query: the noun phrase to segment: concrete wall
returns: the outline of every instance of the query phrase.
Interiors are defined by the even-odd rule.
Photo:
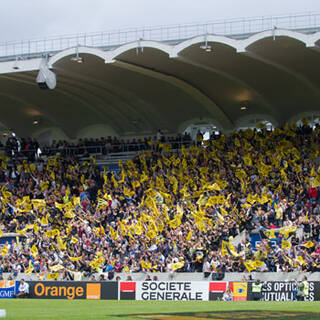
[[[262,273],[252,272],[252,279],[259,279],[263,281],[291,281],[295,279],[301,280],[305,274],[310,281],[320,281],[320,272],[310,273],[293,272],[289,273],[280,272],[274,273],[267,273],[269,272]],[[148,273],[152,277],[157,276],[159,281],[212,281],[212,276],[205,278],[203,273]],[[125,281],[130,275],[133,281],[142,281],[146,279],[147,273],[141,273],[115,273],[114,280],[118,275],[122,279],[120,280]],[[243,277],[249,278],[249,273],[226,273],[224,278],[221,280],[226,281],[243,281]],[[16,280],[22,279],[22,278],[28,281],[35,280],[39,280],[38,276],[34,274],[26,275],[22,273],[17,276]],[[11,274],[7,273],[3,273],[3,279],[7,279]],[[95,274],[95,279],[98,280],[100,275],[101,274]],[[86,278],[82,277],[81,280],[89,280],[92,278]],[[103,273],[106,280],[108,275],[107,273]],[[80,280],[79,278],[76,280]]]

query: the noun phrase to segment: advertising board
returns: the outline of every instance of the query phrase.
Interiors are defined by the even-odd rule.
[[[29,284],[30,298],[45,299],[66,299],[71,300],[76,299],[99,300],[103,299],[108,300],[114,300],[118,299],[118,282],[91,282],[69,281],[30,281]]]
[[[7,280],[0,280],[0,298],[13,298],[15,293],[16,295],[18,291],[19,282],[17,281],[11,280],[13,281]]]
[[[263,287],[262,291],[263,301],[290,301],[294,300],[294,295],[297,290],[297,286],[295,282],[273,281],[267,281]],[[319,289],[320,289],[319,285],[320,283],[318,282],[309,281],[309,295],[304,299],[307,301],[311,301],[320,300],[320,294]]]
[[[208,288],[209,286],[208,282],[177,282],[146,281],[142,282],[136,282],[136,300],[150,300],[183,301],[209,301],[209,292]]]

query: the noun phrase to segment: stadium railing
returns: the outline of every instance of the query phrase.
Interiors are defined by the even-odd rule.
[[[89,156],[93,156],[103,160],[103,162],[115,163],[119,160],[125,160],[132,159],[135,154],[148,150],[152,151],[159,150],[156,145],[150,146],[144,143],[130,143],[128,144],[121,144],[111,145],[111,147],[101,145],[79,146],[62,146],[57,148],[55,147],[40,147],[41,152],[41,156],[51,157],[57,154],[65,157],[76,156],[82,160],[90,160]],[[30,159],[32,160],[38,157],[38,150],[34,149],[25,150],[9,149],[3,146],[0,150],[8,155],[11,159],[21,160]],[[164,142],[163,145],[171,145],[173,150],[179,150],[182,146],[189,147],[194,142],[190,141],[175,141],[171,142]]]
[[[126,43],[135,41],[146,40],[170,42],[176,42],[201,35],[212,34],[231,37],[239,39],[248,37],[251,34],[273,29],[275,27],[283,29],[297,30],[305,33],[317,31],[320,27],[320,13],[303,13],[299,14],[255,17],[239,19],[231,19],[202,23],[182,24],[166,26],[136,28],[130,29],[123,29],[105,32],[71,35],[64,35],[52,37],[48,37],[44,39],[35,39],[16,41],[9,41],[0,44],[0,61],[6,61],[18,59],[26,59],[42,57],[46,54],[52,54],[68,48],[80,46],[94,47],[104,49],[111,49]]]

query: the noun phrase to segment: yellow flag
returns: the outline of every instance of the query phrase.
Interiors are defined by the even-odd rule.
[[[16,242],[15,247],[18,247],[20,245],[20,241],[18,236],[16,236]]]
[[[112,175],[111,179],[113,183],[115,189],[119,188],[118,187],[118,183],[114,176],[113,172]]]
[[[7,167],[4,161],[2,161],[1,165],[4,170],[8,169],[7,168]]]
[[[82,255],[78,257],[72,257],[68,258],[71,260],[69,261],[77,261],[82,259]]]
[[[180,209],[178,209],[178,206],[177,208],[177,212],[179,210],[178,214],[177,213],[173,219],[169,221],[169,225],[170,225],[172,229],[176,229],[177,227],[181,225],[181,215],[183,215],[183,212],[180,212],[181,207]]]
[[[152,266],[153,265],[149,262],[145,262],[147,261],[140,260],[141,267],[146,269],[150,269]]]
[[[253,266],[256,268],[261,268],[264,264],[264,262],[259,260],[257,260],[253,262],[252,265]]]
[[[171,267],[173,271],[177,270],[183,267],[184,266],[184,262],[183,261],[181,262],[172,263],[171,266]]]
[[[54,238],[55,236],[55,235],[52,230],[45,232],[45,235],[50,238]]]
[[[127,197],[132,198],[135,193],[136,192],[132,191],[128,188],[124,186],[123,189],[123,194]]]
[[[298,256],[297,258],[297,262],[298,261],[300,265],[305,265],[306,263],[302,256]]]
[[[186,238],[188,242],[189,241],[190,241],[192,237],[192,231],[189,231],[189,232]]]
[[[220,210],[221,214],[225,216],[229,214],[228,213],[224,208],[220,207]]]
[[[92,268],[93,269],[97,269],[103,262],[104,264],[105,259],[101,256],[99,257],[98,257],[93,261],[89,264]]]
[[[218,212],[217,213],[218,221],[222,224],[224,224],[224,220],[225,221],[223,216]]]
[[[34,208],[36,209],[40,207],[45,207],[46,205],[46,203],[44,199],[32,199],[31,202]]]
[[[208,186],[209,191],[210,190],[221,191],[221,190],[220,186],[216,183],[212,184],[214,185]]]
[[[23,230],[16,230],[16,231],[19,235],[24,236],[26,235],[26,231],[28,230],[24,229],[21,229]]]
[[[73,203],[74,206],[81,205],[81,201],[80,197],[75,197],[72,199]]]
[[[230,240],[227,244],[227,248],[228,252],[230,252],[232,256],[237,257],[241,256],[237,253],[235,246],[234,248],[234,246],[231,242]]]
[[[59,277],[59,273],[57,272],[55,273],[51,273],[47,274],[47,279],[49,280],[53,280],[58,278]]]
[[[49,182],[42,182],[41,184],[40,182],[41,191],[45,191],[47,188],[48,190]]]
[[[112,199],[111,195],[110,195],[107,193],[105,193],[103,197],[104,199],[108,201],[112,201]]]
[[[311,241],[309,241],[301,245],[302,246],[308,248],[310,248],[314,246],[314,243]]]
[[[72,244],[74,244],[78,242],[78,239],[73,236],[72,236],[71,240]]]
[[[58,245],[59,243],[60,250],[66,250],[66,242],[63,242],[62,238],[59,236],[58,238],[57,236]]]
[[[26,269],[24,273],[27,274],[31,274],[34,269],[33,264],[32,266],[32,262],[33,261],[29,260],[29,265],[27,269]]]
[[[310,175],[311,177],[315,177],[316,175],[316,173],[314,167],[312,167]]]
[[[248,166],[250,166],[251,168],[252,164],[252,160],[249,154],[247,154],[243,156],[243,160],[245,165]]]
[[[127,233],[127,229],[125,224],[121,221],[119,221],[120,230],[121,234],[125,236]]]
[[[41,224],[44,225],[48,225],[48,220],[46,216],[43,216],[40,221]]]
[[[34,245],[33,245],[30,250],[32,254],[32,255],[34,258],[38,256],[38,250],[36,246]]]
[[[157,232],[153,229],[152,229],[148,231],[146,235],[147,238],[149,239],[153,239],[157,237]]]
[[[292,247],[290,246],[292,246],[290,242],[284,239],[283,239],[281,244],[281,248],[284,249],[288,249]]]
[[[34,232],[37,233],[40,228],[39,227],[37,224],[34,224],[33,227]]]
[[[65,268],[60,264],[56,264],[58,265],[50,266],[49,268],[50,270],[56,272]]]
[[[63,210],[64,206],[63,202],[62,204],[61,204],[57,202],[55,202],[55,207],[60,210]]]
[[[55,175],[53,171],[51,171],[50,176],[53,180],[55,179]]]
[[[256,268],[253,264],[253,262],[248,260],[249,261],[246,261],[243,263],[246,268],[248,271],[249,272],[250,272],[256,269]]]
[[[227,243],[226,241],[222,240],[221,253],[223,257],[229,254],[228,253],[228,252],[226,247]]]
[[[75,213],[71,210],[70,210],[64,213],[64,215],[65,217],[71,219],[75,217]]]
[[[275,230],[269,229],[268,230],[264,230],[264,234],[270,239],[274,239],[276,238],[275,234]]]
[[[9,250],[6,245],[3,245],[2,250],[2,255],[5,255],[9,253]]]
[[[316,176],[311,182],[311,186],[312,188],[316,188],[320,186],[320,177],[318,176]]]
[[[143,227],[141,221],[140,221],[137,223],[133,226],[132,225],[131,232],[133,232],[133,234],[140,235],[142,235],[143,231]]]
[[[198,254],[196,258],[197,261],[201,261],[203,258],[203,253],[199,254]]]
[[[287,239],[290,235],[291,233],[296,232],[297,228],[296,226],[285,226],[287,227],[283,227],[279,229],[279,232],[284,235],[285,238]]]
[[[98,207],[96,208],[101,209],[103,209],[107,207],[108,206],[108,202],[102,198],[99,198],[98,201]]]
[[[110,232],[111,237],[115,240],[118,238],[118,232],[114,230],[111,226],[109,226]]]
[[[8,199],[12,197],[12,193],[8,191],[4,191],[6,190],[2,191],[3,196],[4,198],[8,198]]]
[[[3,233],[1,228],[0,231],[0,237],[3,237]]]
[[[138,181],[133,181],[132,184],[133,189],[135,189],[139,187],[140,186],[140,182]]]
[[[91,160],[94,165],[96,163],[96,159],[91,155],[89,157]]]
[[[269,198],[267,194],[262,194],[259,200],[260,205],[261,204],[264,204],[268,202],[269,200]]]

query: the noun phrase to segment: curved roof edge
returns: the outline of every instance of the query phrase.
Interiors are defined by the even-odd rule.
[[[208,34],[208,35],[197,36],[197,37],[190,39],[184,41],[174,46],[170,55],[171,58],[178,57],[179,53],[185,49],[195,44],[207,42],[215,42],[227,45],[237,50],[238,46],[240,42],[239,40],[235,40],[224,36],[220,36],[212,35]]]
[[[84,53],[94,55],[104,60],[104,62],[107,58],[108,51],[104,51],[100,49],[96,48],[88,47],[80,46],[82,47],[73,47],[62,51],[56,54],[51,57],[50,58],[48,62],[48,67],[51,68],[57,62],[67,56],[79,54]]]
[[[291,38],[299,41],[304,43],[307,47],[311,47],[315,45],[315,40],[313,39],[313,35],[309,35],[289,30],[281,29],[271,29],[273,30],[269,30],[262,32],[258,33],[244,40],[239,40],[240,46],[237,47],[237,52],[245,52],[248,47],[254,43],[269,37],[276,37],[283,36]],[[319,37],[320,39],[320,34]]]
[[[109,51],[107,51],[107,57],[105,60],[106,63],[112,63],[116,57],[130,50],[138,48],[152,48],[163,52],[169,55],[170,56],[172,50],[172,46],[161,42],[154,41],[150,41],[140,40],[142,41],[137,41],[128,43],[120,46],[113,50]]]
[[[69,55],[85,53],[94,55],[102,59],[107,63],[113,63],[117,57],[127,51],[137,48],[152,48],[164,52],[171,58],[178,57],[180,52],[195,44],[207,42],[214,42],[226,45],[234,49],[238,52],[245,52],[249,46],[257,42],[266,38],[284,36],[294,39],[303,43],[308,47],[312,47],[316,46],[316,42],[320,40],[320,32],[312,34],[306,34],[294,31],[282,29],[273,29],[258,33],[257,33],[244,40],[238,40],[223,36],[208,34],[195,37],[181,42],[175,45],[170,45],[162,42],[141,40],[124,44],[112,50],[106,51],[97,48],[81,46],[79,47],[73,47],[62,51],[56,54],[49,59],[48,64],[50,69],[58,61]]]

